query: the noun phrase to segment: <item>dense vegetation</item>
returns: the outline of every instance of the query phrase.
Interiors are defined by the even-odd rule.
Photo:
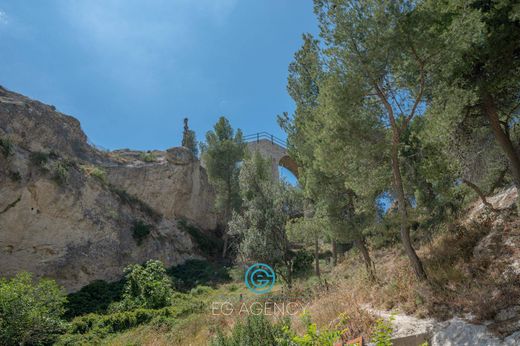
[[[136,335],[166,335],[164,342],[181,344],[189,332],[204,330],[203,339],[216,345],[332,345],[340,338],[368,335],[377,345],[389,345],[392,329],[388,321],[378,320],[359,307],[364,300],[385,308],[402,307],[406,312],[445,317],[453,313],[474,313],[480,321],[490,318],[510,300],[519,299],[518,276],[506,276],[490,262],[473,260],[473,247],[491,230],[491,216],[478,224],[462,225],[455,222],[472,201],[481,200],[490,216],[503,212],[502,222],[518,227],[518,208],[498,211],[487,199],[499,189],[520,185],[520,5],[511,0],[402,0],[394,1],[314,0],[315,13],[320,25],[319,38],[304,33],[302,45],[289,66],[288,91],[296,106],[295,113],[279,115],[279,124],[287,132],[289,153],[299,166],[297,188],[271,176],[270,163],[258,153],[248,153],[240,130],[235,130],[224,116],[220,118],[201,144],[201,156],[217,195],[215,209],[220,214],[222,239],[206,233],[180,219],[179,225],[215,263],[197,260],[166,270],[158,260],[127,267],[123,281],[115,283],[95,282],[68,296],[68,300],[55,284],[46,280],[35,282],[26,273],[0,283],[0,344],[49,344],[57,340],[64,345],[99,343],[119,338],[121,344]],[[300,320],[284,318],[273,321],[265,316],[207,316],[211,301],[227,299],[236,305],[246,300],[312,302],[316,296],[321,300],[308,308],[321,311],[314,323],[307,310],[300,311]],[[274,292],[261,297],[250,297],[242,284],[242,267],[255,262],[269,263],[281,279]],[[53,160],[56,181],[67,180],[67,165],[55,157],[34,152],[30,162],[43,169]],[[161,218],[151,208],[120,190],[110,187],[124,203],[139,205],[155,219]],[[150,226],[137,220],[132,231],[137,244],[146,240]],[[194,132],[189,129],[186,121],[182,145],[198,155]],[[0,145],[4,157],[12,153],[11,143],[1,140]],[[90,169],[91,174],[105,182],[104,172]]]

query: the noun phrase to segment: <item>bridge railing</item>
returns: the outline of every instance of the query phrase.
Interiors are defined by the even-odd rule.
[[[245,142],[252,142],[256,141],[265,140],[265,139],[271,141],[271,143],[276,144],[284,148],[287,148],[287,142],[269,133],[265,132],[258,132],[258,133],[246,135],[243,138]]]

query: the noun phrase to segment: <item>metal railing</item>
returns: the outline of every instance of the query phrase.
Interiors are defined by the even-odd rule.
[[[243,137],[244,141],[247,142],[252,142],[256,141],[257,142],[261,140],[269,140],[272,144],[276,144],[284,148],[287,148],[287,142],[269,133],[265,132],[258,132],[258,133],[247,135]]]

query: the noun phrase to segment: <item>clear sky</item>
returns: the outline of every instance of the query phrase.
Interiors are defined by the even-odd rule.
[[[312,9],[312,0],[46,0],[0,0],[0,85],[46,103],[55,105],[59,111],[78,118],[91,141],[105,148],[160,149],[180,145],[184,117],[190,118],[190,125],[200,141],[220,116],[224,115],[246,134],[263,131],[285,138],[276,121],[276,115],[286,111],[292,112],[295,106],[286,91],[287,67],[302,42],[301,35],[305,32],[317,33],[317,24]]]

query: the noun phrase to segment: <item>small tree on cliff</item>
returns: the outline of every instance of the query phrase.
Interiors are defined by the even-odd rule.
[[[188,122],[188,118],[184,118],[184,129],[183,133],[182,146],[188,148],[197,158],[198,154],[198,151],[195,133],[194,131],[189,129]]]
[[[215,187],[217,195],[216,202],[216,208],[222,216],[224,224],[224,237],[223,257],[226,257],[229,245],[228,224],[233,212],[239,209],[241,202],[239,185],[238,180],[239,170],[240,172],[239,163],[243,158],[245,150],[245,145],[241,130],[234,131],[229,122],[225,117],[220,117],[213,130],[206,133],[206,143],[201,145],[202,153],[202,159],[205,164],[211,184]]]

